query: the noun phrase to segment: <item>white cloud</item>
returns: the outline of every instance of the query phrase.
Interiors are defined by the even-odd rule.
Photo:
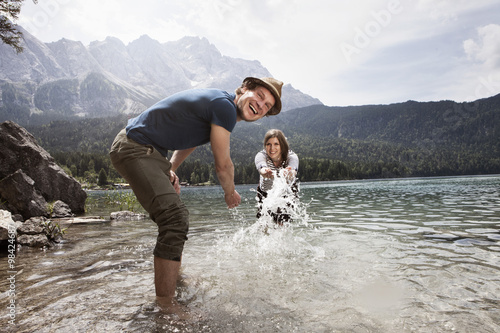
[[[500,25],[496,24],[490,24],[483,26],[477,28],[477,34],[474,38],[468,39],[463,42],[463,47],[468,60],[467,66],[468,70],[464,74],[465,81],[460,85],[459,89],[463,89],[468,86],[467,92],[462,92],[463,95],[467,94],[464,100],[471,101],[500,93]]]
[[[491,24],[486,26],[480,27],[477,29],[478,39],[469,39],[463,42],[464,49],[469,58],[482,62],[486,67],[486,68],[491,70],[500,69],[500,25],[495,24]]]

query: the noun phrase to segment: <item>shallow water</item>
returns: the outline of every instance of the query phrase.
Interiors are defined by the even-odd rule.
[[[69,225],[64,243],[45,251],[23,248],[16,254],[16,325],[10,325],[7,307],[10,297],[6,291],[0,297],[0,327],[13,332],[369,332],[500,332],[500,176],[315,183],[301,183],[300,214],[291,225],[263,232],[255,218],[254,186],[237,186],[244,201],[236,210],[226,210],[221,190],[217,187],[182,188],[182,198],[190,209],[191,226],[183,257],[182,280],[178,288],[178,298],[191,311],[192,319],[182,320],[161,313],[154,304],[152,251],[155,241],[156,228],[150,220]],[[3,256],[0,263],[0,273],[8,276],[7,257]],[[2,277],[2,291],[9,289],[7,281]]]

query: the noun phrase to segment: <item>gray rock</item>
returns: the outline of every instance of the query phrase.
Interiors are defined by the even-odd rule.
[[[129,211],[119,211],[117,212],[112,212],[110,215],[110,219],[113,220],[129,220],[146,219],[148,215],[140,213],[136,213]]]
[[[44,229],[41,223],[46,221],[46,217],[34,217],[29,219],[20,226],[17,230],[18,234],[21,235],[25,234],[27,235],[31,235],[44,234]]]
[[[71,217],[75,215],[71,212],[70,208],[67,204],[60,200],[58,200],[53,204],[52,217],[58,218],[67,217]]]
[[[24,219],[21,214],[12,214],[12,219],[15,221],[24,222]]]
[[[32,247],[47,247],[52,246],[51,242],[48,240],[47,236],[43,234],[31,235],[24,234],[17,237],[17,244]]]
[[[48,202],[61,200],[67,204],[74,213],[84,212],[85,202],[87,195],[78,182],[72,177],[66,174],[62,168],[57,165],[51,155],[37,144],[33,136],[23,128],[10,120],[0,124],[0,179],[5,178],[20,169],[25,174],[34,181],[33,186],[43,197]],[[24,218],[28,218],[37,215],[25,216],[23,213]],[[4,198],[4,192],[0,195]]]
[[[36,189],[34,185],[36,183],[20,169],[1,180],[0,193],[0,198],[4,201],[3,206],[13,213],[22,215],[25,219],[34,216],[48,216],[47,203],[41,194]]]

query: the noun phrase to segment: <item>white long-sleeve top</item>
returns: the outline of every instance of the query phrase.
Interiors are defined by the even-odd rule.
[[[289,166],[296,171],[298,171],[299,165],[299,159],[297,155],[291,150],[289,150],[287,160],[282,162],[282,166],[276,167],[271,159],[267,154],[265,150],[262,150],[257,153],[255,157],[255,163],[257,170],[259,170],[264,167],[267,167],[274,171],[278,174],[280,169],[285,168]],[[267,192],[272,188],[273,184],[273,179],[265,178],[260,174],[259,186],[263,192]]]

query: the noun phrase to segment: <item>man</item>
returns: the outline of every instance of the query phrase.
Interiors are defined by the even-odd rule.
[[[118,172],[128,181],[138,200],[158,226],[158,235],[154,253],[155,288],[158,303],[166,307],[175,307],[174,296],[184,243],[187,239],[188,227],[188,211],[180,199],[180,186],[175,171],[197,146],[210,142],[214,157],[216,173],[224,192],[224,199],[229,209],[240,205],[241,198],[234,186],[234,168],[230,155],[230,135],[237,121],[255,121],[265,116],[278,114],[281,109],[281,94],[282,82],[272,78],[261,78],[247,77],[233,95],[219,89],[194,89],[175,94],[157,103],[135,118],[130,119],[126,128],[119,133],[113,142],[110,153],[112,163]],[[174,151],[169,162],[167,158],[168,151]]]

